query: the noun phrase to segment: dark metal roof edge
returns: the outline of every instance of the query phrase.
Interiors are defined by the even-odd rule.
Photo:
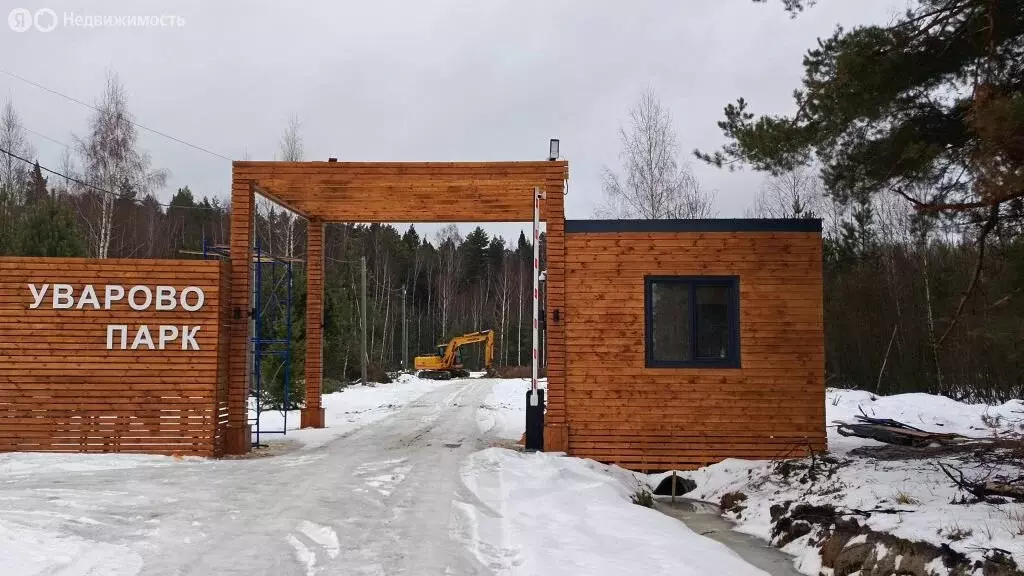
[[[819,219],[678,219],[674,220],[565,220],[565,233],[656,232],[798,232],[821,233],[823,222]]]

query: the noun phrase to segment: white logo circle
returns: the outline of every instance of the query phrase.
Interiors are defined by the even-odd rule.
[[[33,24],[33,17],[30,10],[23,8],[14,8],[9,13],[8,19],[9,27],[16,32],[26,32]]]
[[[36,10],[34,17],[35,28],[41,32],[49,32],[55,29],[57,25],[57,15],[54,10],[47,8]]]

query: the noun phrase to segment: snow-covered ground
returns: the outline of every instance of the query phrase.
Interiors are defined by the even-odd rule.
[[[698,488],[687,496],[717,503],[728,492],[742,492],[748,497],[739,516],[731,515],[740,531],[770,540],[772,526],[770,505],[790,501],[832,505],[846,509],[870,510],[877,507],[907,510],[896,514],[877,513],[857,519],[874,531],[885,532],[904,539],[947,545],[976,561],[989,549],[996,548],[1009,551],[1019,566],[1024,566],[1024,504],[952,504],[963,495],[937,466],[937,462],[953,463],[967,475],[1009,472],[998,465],[970,466],[951,457],[887,460],[849,453],[858,447],[883,446],[876,441],[839,435],[829,427],[829,450],[843,462],[832,479],[820,480],[816,488],[783,480],[779,474],[772,474],[774,463],[730,460],[693,472],[681,473],[695,480]],[[826,408],[828,421],[852,422],[862,409],[867,416],[893,419],[928,431],[952,433],[981,438],[1021,431],[1024,420],[1024,402],[1014,401],[998,406],[964,404],[944,397],[919,394],[879,397],[866,392],[829,389]],[[817,549],[809,545],[809,535],[787,545],[784,550],[795,555],[797,568],[807,574],[818,575],[822,563]],[[653,484],[660,476],[651,478]]]
[[[233,460],[121,455],[0,454],[0,576],[73,576],[196,575],[459,574],[686,574],[762,575],[722,546],[651,510],[633,505],[629,499],[640,480],[624,470],[577,459],[490,448],[521,436],[527,382],[478,379],[436,382],[407,377],[394,384],[353,388],[325,397],[328,429],[289,432],[304,448],[273,457]]]
[[[260,428],[265,431],[281,431],[287,421],[287,435],[261,433],[259,440],[261,444],[285,439],[298,442],[305,448],[315,448],[361,427],[384,418],[430,391],[446,384],[445,381],[423,379],[404,373],[391,383],[370,386],[354,385],[335,393],[322,395],[322,404],[325,409],[326,427],[319,429],[300,429],[300,410],[289,411],[286,419],[283,411],[263,411],[260,416]],[[255,418],[255,410],[250,408],[251,418]]]
[[[351,388],[324,397],[328,429],[298,431],[299,413],[290,413],[288,439],[297,440],[303,449],[270,458],[224,460],[128,455],[0,454],[0,576],[133,576],[137,574],[468,574],[763,574],[717,543],[652,510],[629,502],[642,478],[619,468],[548,454],[525,454],[492,446],[521,438],[528,381],[477,379],[441,382],[403,376],[394,384]],[[736,529],[769,540],[771,530],[770,505],[788,500],[860,509],[890,507],[908,511],[860,518],[872,529],[908,539],[946,544],[974,559],[992,547],[1007,550],[1024,565],[1024,505],[953,505],[959,493],[931,460],[881,460],[850,452],[877,442],[839,436],[830,428],[830,450],[844,463],[830,480],[814,489],[780,480],[771,463],[731,460],[688,474],[699,486],[690,496],[718,503],[724,493],[739,491],[748,495]],[[828,419],[850,421],[857,414],[896,419],[924,429],[982,437],[1019,430],[1024,416],[1024,403],[1016,401],[999,406],[969,405],[925,394],[877,397],[865,392],[829,390]],[[822,564],[817,551],[804,536],[786,546],[802,572],[817,575]],[[280,413],[267,412],[263,423],[266,428],[281,427]]]
[[[472,497],[455,503],[455,535],[468,546],[474,558],[497,574],[610,576],[668,574],[679,576],[727,575],[732,576],[765,576],[763,572],[746,563],[725,546],[693,532],[682,523],[651,509],[632,504],[630,498],[641,481],[631,472],[592,461],[540,453],[526,454],[494,447],[471,455],[462,466],[462,480]]]
[[[482,433],[490,433],[499,438],[518,441],[523,436],[525,425],[526,393],[530,388],[530,379],[495,379],[492,384],[491,391],[486,398],[477,413],[478,423]],[[546,379],[539,380],[539,388],[546,388]]]

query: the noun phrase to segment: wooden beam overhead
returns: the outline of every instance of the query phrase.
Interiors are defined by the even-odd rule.
[[[232,164],[235,183],[250,182],[260,194],[305,217],[330,222],[504,222],[532,221],[532,197],[535,186],[546,190],[554,182],[562,183],[568,176],[568,164],[562,161],[444,163],[440,162],[382,162],[378,163],[237,161]],[[542,205],[542,218],[546,220],[546,205]]]

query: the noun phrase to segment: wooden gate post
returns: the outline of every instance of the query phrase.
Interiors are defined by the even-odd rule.
[[[251,447],[251,432],[248,423],[248,381],[250,360],[249,351],[250,340],[249,327],[251,310],[250,293],[251,276],[250,271],[252,257],[251,240],[253,226],[254,188],[251,181],[240,179],[233,174],[230,225],[230,266],[231,270],[230,325],[230,349],[228,395],[228,420],[225,441],[225,454],[236,455],[248,453]]]
[[[567,370],[566,338],[565,255],[564,181],[561,176],[549,176],[546,182],[546,241],[547,259],[545,304],[547,328],[545,342],[547,349],[547,409],[544,422],[544,451],[568,452],[570,431],[568,427],[566,374]]]
[[[323,327],[324,257],[323,248],[324,222],[310,218],[308,225],[307,242],[307,289],[305,339],[306,343],[305,360],[305,407],[301,412],[301,428],[325,428],[325,412],[321,402],[323,371]]]

